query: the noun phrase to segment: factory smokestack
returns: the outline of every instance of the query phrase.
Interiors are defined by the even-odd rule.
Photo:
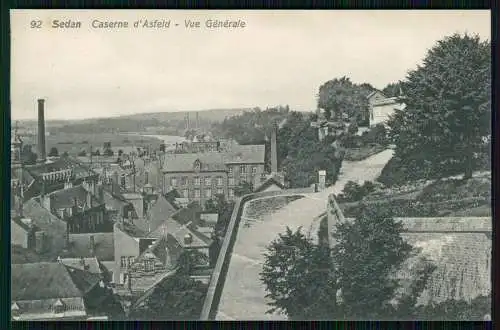
[[[271,137],[271,173],[275,175],[278,171],[277,158],[277,132],[278,128],[276,123],[274,123],[272,128]]]
[[[46,152],[45,131],[44,107],[44,105],[45,99],[38,99],[38,153],[38,158],[40,162],[45,162],[46,160]]]

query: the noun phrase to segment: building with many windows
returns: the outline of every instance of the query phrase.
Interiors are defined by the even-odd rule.
[[[218,195],[224,195],[226,199],[231,200],[235,198],[234,189],[243,182],[247,182],[255,186],[265,179],[264,161],[265,153],[265,145],[241,145],[232,147],[230,150],[224,152],[173,154],[170,158],[166,160],[166,164],[163,170],[163,190],[167,192],[175,189],[179,194],[181,198],[187,198],[190,202],[197,201],[202,207],[207,200],[211,199]]]

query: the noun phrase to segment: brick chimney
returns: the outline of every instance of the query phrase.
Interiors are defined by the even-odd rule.
[[[44,108],[44,104],[45,100],[43,99],[38,99],[38,139],[37,143],[38,151],[38,161],[42,163],[46,161],[46,150],[45,131]]]
[[[278,169],[277,158],[277,130],[278,128],[276,123],[274,123],[273,126],[271,134],[271,173],[273,174],[277,173]]]

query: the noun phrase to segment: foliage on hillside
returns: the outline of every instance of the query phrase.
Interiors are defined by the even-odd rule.
[[[258,110],[246,112],[242,115],[227,119],[222,123],[214,126],[214,134],[226,138],[231,138],[242,144],[255,144],[266,143],[266,168],[270,171],[270,138],[273,123],[282,123],[277,135],[278,168],[285,171],[291,188],[306,187],[317,181],[317,170],[327,170],[327,183],[334,183],[339,172],[343,155],[332,145],[330,140],[319,142],[317,138],[317,131],[310,126],[310,114],[291,111],[286,107],[279,107],[264,111]]]
[[[239,115],[236,115],[225,119],[220,123],[213,124],[211,130],[213,135],[220,138],[229,139],[233,139],[239,143],[244,145],[253,144],[265,144],[266,138],[270,138],[272,128],[274,123],[279,123],[286,118],[289,112],[289,108],[280,106],[279,107],[262,110],[260,108],[256,108],[250,111],[246,111]]]
[[[300,319],[304,320],[319,319],[339,320],[348,319],[386,319],[391,316],[396,317],[413,310],[417,298],[423,290],[429,274],[433,272],[433,266],[427,260],[422,259],[422,266],[414,276],[412,289],[400,298],[397,307],[392,303],[401,284],[393,275],[396,270],[401,268],[405,261],[419,252],[404,241],[401,236],[402,225],[396,222],[381,209],[363,209],[353,223],[338,224],[334,236],[338,243],[331,252],[325,240],[326,220],[322,221],[320,240],[321,244],[316,245],[302,233],[300,227],[295,233],[289,229],[269,245],[261,275],[261,279],[266,287],[271,308],[268,312],[281,311],[288,315],[290,319]]]
[[[337,224],[333,235],[337,243],[331,252],[328,247],[327,236],[327,217],[323,218],[319,230],[319,240],[320,244],[316,245],[302,233],[300,228],[295,232],[288,229],[269,245],[261,276],[271,302],[269,312],[282,311],[291,319],[363,320],[383,319],[388,320],[482,320],[486,314],[491,314],[491,297],[478,297],[469,302],[461,301],[447,301],[426,306],[417,306],[417,301],[424,290],[430,277],[436,268],[435,264],[422,255],[420,248],[411,247],[401,236],[403,228],[402,224],[394,221],[389,212],[380,207],[358,208],[359,212],[354,222]],[[417,262],[410,273],[412,277],[400,279],[397,275],[399,270],[406,269],[407,263],[411,259]]]
[[[330,80],[321,85],[319,89],[318,100],[318,107],[324,109],[326,117],[338,120],[343,119],[349,121],[354,121],[360,124],[365,124],[368,119],[368,111],[369,107],[367,96],[375,89],[369,84],[353,84],[349,78],[344,76],[344,77]]]
[[[380,208],[385,208],[393,217],[426,217],[449,216],[491,216],[491,178],[487,177],[480,177],[467,180],[441,180],[410,190],[406,194],[392,188],[383,190],[379,190],[371,194],[365,195],[362,204],[371,205],[375,205]],[[347,200],[340,198],[339,201],[345,216],[352,217],[356,215],[360,206],[360,202],[353,202],[354,199]]]
[[[489,156],[490,143],[491,89],[491,64],[490,41],[481,41],[478,36],[455,34],[440,41],[428,52],[421,66],[410,72],[403,83],[405,110],[396,112],[389,122],[391,140],[396,146],[394,159],[389,163],[382,173],[381,180],[388,185],[418,178],[442,177],[462,173],[468,179],[474,170],[485,165],[484,158]]]

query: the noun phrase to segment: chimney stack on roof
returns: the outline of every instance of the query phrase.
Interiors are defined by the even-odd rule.
[[[38,150],[38,160],[42,163],[46,161],[46,150],[45,131],[44,108],[44,104],[45,100],[43,99],[38,99],[38,144],[37,142]]]
[[[276,123],[274,123],[272,128],[271,137],[271,173],[275,175],[278,171],[277,156],[277,133],[278,127]]]

